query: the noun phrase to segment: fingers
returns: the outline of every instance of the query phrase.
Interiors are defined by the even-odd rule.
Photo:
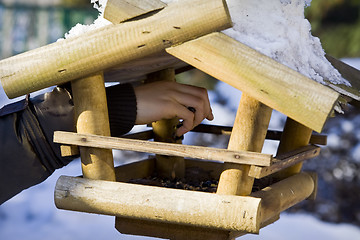
[[[135,92],[137,101],[137,115],[136,124],[140,124],[149,123],[163,119],[169,119],[177,117],[183,120],[183,125],[177,129],[177,135],[180,136],[191,130],[205,119],[211,120],[214,118],[212,112],[206,89],[189,85],[180,84],[175,82],[162,82],[157,82],[141,85],[135,88]]]
[[[204,88],[194,86],[183,84],[182,84],[178,87],[178,91],[184,94],[186,94],[198,97],[199,98],[201,98],[197,101],[193,101],[192,103],[187,103],[188,105],[186,106],[190,106],[194,107],[194,103],[203,103],[202,109],[204,109],[204,118],[205,118],[211,121],[212,119],[213,121],[214,117],[212,113],[212,109],[211,108],[207,90]],[[198,110],[197,108],[194,109]]]
[[[212,111],[209,100],[207,96],[207,92],[204,88],[205,92],[200,88],[198,88],[197,95],[196,95],[189,93],[182,92],[178,89],[171,94],[175,101],[182,105],[183,105],[188,108],[188,110],[192,112],[194,115],[194,127],[199,124],[206,118],[209,120],[213,120],[213,116]],[[189,110],[189,108],[193,109],[193,111]]]
[[[180,124],[176,131],[176,135],[179,136],[181,136],[193,129],[195,125],[194,124],[195,114],[188,109],[188,108],[183,105],[178,104],[176,108],[177,116],[178,118],[182,119],[182,123]]]

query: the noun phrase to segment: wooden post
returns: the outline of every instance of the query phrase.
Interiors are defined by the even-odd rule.
[[[183,157],[172,156],[160,155],[156,155],[156,170],[159,175],[163,177],[172,178],[170,179],[179,178],[183,178],[185,175],[185,163]],[[182,143],[182,139],[175,139],[176,128],[179,123],[179,118],[174,118],[174,119],[155,121],[152,125],[154,133],[154,141],[173,143]],[[155,73],[149,74],[146,83],[149,83],[157,81],[176,81],[175,76],[175,69],[166,69]]]
[[[248,151],[261,152],[267,131],[269,122],[271,117],[272,109],[243,93],[237,113],[228,148],[230,150],[244,150]],[[217,194],[238,195],[250,195],[252,189],[254,178],[248,176],[250,165],[244,165],[225,163],[224,166],[224,170],[220,177],[219,186],[218,184]]]
[[[110,130],[106,95],[103,74],[102,72],[86,78],[76,80],[72,82],[72,88],[75,110],[76,128],[78,133],[86,133],[106,136],[110,136]],[[82,164],[83,176],[87,178],[104,180],[115,181],[115,175],[112,150],[95,148],[80,147],[80,152]]]
[[[303,147],[308,145],[313,131],[309,128],[297,122],[290,118],[287,119],[278,149],[277,155],[292,151],[298,148]],[[283,179],[293,175],[300,172],[302,167],[302,162],[292,166],[273,175],[276,178]]]

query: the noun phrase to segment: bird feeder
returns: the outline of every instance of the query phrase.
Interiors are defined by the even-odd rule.
[[[316,174],[301,172],[302,161],[318,156],[320,149],[316,144],[326,144],[326,136],[313,134],[313,129],[320,133],[341,94],[316,82],[227,36],[219,32],[232,26],[225,0],[190,0],[176,1],[167,5],[158,0],[135,1],[109,0],[104,15],[114,24],[0,61],[0,75],[2,85],[7,95],[12,98],[54,85],[71,82],[75,107],[77,133],[55,132],[54,141],[62,144],[62,155],[70,155],[80,149],[83,177],[61,176],[58,181],[55,190],[55,203],[58,208],[76,211],[116,216],[116,229],[122,233],[173,239],[232,239],[247,233],[259,233],[260,229],[277,220],[281,212],[306,199],[314,197],[316,193]],[[181,144],[181,140],[174,141],[171,136],[179,119],[159,121],[153,124],[153,130],[118,138],[111,137],[108,117],[104,82],[132,80],[150,82],[156,79],[174,81],[176,73],[184,71],[190,65],[242,91],[243,93],[234,124],[230,127],[201,125],[193,131],[215,134],[231,134],[227,149],[186,145]],[[208,172],[210,177],[219,181],[216,193],[167,188],[129,183],[132,179],[145,178],[155,173],[166,177],[183,176],[190,167]],[[112,149],[128,150],[151,153],[154,157],[114,168]],[[289,117],[283,132],[269,131],[268,126],[273,108]],[[280,146],[276,157],[260,152],[266,138],[280,140]],[[253,191],[254,180],[269,178],[274,178],[273,183]]]

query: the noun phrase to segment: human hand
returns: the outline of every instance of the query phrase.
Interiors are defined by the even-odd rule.
[[[214,118],[208,97],[207,90],[203,88],[173,82],[161,81],[151,83],[138,86],[134,88],[137,101],[137,111],[136,124],[147,124],[156,121],[166,119],[171,119],[177,117],[183,120],[182,126],[177,129],[176,135],[181,136],[192,129],[203,121],[205,118],[211,121]]]

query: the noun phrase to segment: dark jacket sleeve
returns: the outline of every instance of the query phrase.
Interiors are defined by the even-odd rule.
[[[0,111],[0,204],[27,188],[37,184],[43,181],[52,174],[55,170],[68,164],[74,158],[66,157],[61,157],[59,145],[52,142],[54,131],[74,131],[74,119],[72,98],[70,92],[60,87],[55,87],[53,91],[36,97],[32,99],[28,99],[5,106]],[[107,93],[111,134],[114,136],[120,136],[130,131],[135,123],[136,115],[136,100],[134,91],[131,85],[125,84],[107,88]]]

